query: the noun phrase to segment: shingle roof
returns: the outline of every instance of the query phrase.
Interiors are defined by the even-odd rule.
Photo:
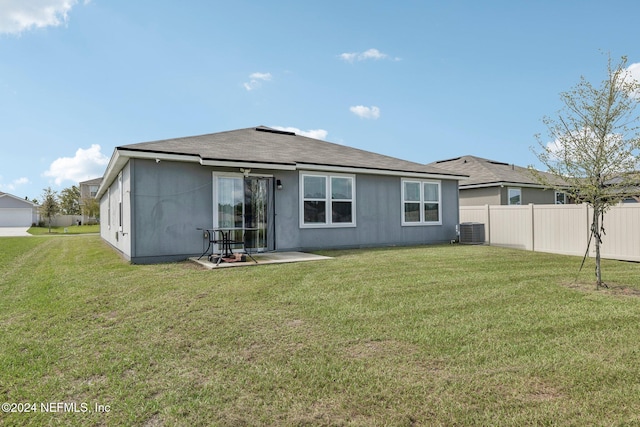
[[[429,165],[444,169],[456,173],[469,174],[469,178],[460,183],[460,189],[471,187],[499,185],[503,183],[508,183],[532,185],[538,185],[544,187],[534,177],[529,169],[511,164],[468,155],[459,157],[430,163]],[[567,185],[563,181],[552,175],[544,172],[539,172],[547,177],[551,182],[555,182],[559,185]]]
[[[425,165],[337,144],[297,135],[291,132],[282,131],[262,126],[254,128],[248,128],[217,133],[133,144],[116,147],[120,150],[198,156],[204,160],[237,161],[276,165],[286,165],[307,164],[357,168],[436,174],[450,176],[454,179],[460,178],[460,174],[431,165]]]
[[[99,185],[102,181],[103,178],[101,177],[97,178],[96,178],[80,182],[79,183],[79,184],[92,185]]]

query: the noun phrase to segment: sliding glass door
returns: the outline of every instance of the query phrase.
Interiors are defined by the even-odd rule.
[[[244,240],[246,249],[252,252],[261,252],[271,248],[270,241],[273,237],[269,231],[271,227],[272,210],[271,193],[272,179],[268,177],[250,177],[227,175],[214,175],[214,228],[230,230],[232,239],[237,241]]]

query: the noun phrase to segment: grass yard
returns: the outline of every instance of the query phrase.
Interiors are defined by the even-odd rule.
[[[0,238],[0,254],[0,402],[36,404],[36,413],[0,413],[1,425],[138,425],[142,426],[277,425],[482,425],[640,425],[640,264],[603,260],[604,276],[612,290],[595,291],[592,263],[578,276],[579,258],[479,246],[437,246],[327,252],[334,260],[207,271],[186,263],[145,266],[129,265],[95,235],[72,238]]]
[[[39,227],[33,227],[29,228],[28,233],[35,235],[58,234],[75,234],[100,233],[100,225],[72,225],[67,227],[59,226],[61,227],[56,226],[48,227],[49,226]]]

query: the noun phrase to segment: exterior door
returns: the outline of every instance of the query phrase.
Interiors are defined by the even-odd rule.
[[[215,175],[214,180],[214,228],[231,230],[230,237],[234,240],[244,240],[246,249],[251,252],[260,252],[273,249],[273,226],[272,179],[268,177],[247,177],[236,175]]]

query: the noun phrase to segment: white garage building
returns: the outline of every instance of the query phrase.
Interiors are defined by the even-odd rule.
[[[33,223],[37,224],[39,218],[38,209],[38,205],[28,200],[22,199],[7,193],[0,192],[0,227],[30,227]]]

